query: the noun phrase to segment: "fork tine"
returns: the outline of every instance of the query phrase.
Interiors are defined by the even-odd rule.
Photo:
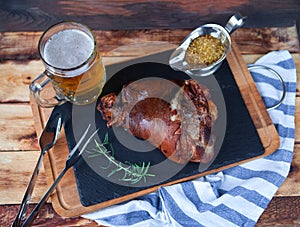
[[[89,124],[83,135],[82,135],[80,139],[73,149],[71,151],[69,154],[68,159],[74,154],[85,138],[88,132],[91,125]]]
[[[99,130],[98,128],[88,139],[85,143],[81,149],[80,153],[77,155],[81,155],[85,149],[92,139],[97,133]]]
[[[40,211],[41,207],[44,205],[51,193],[55,188],[69,168],[71,168],[78,161],[81,154],[83,152],[90,141],[98,131],[98,129],[89,137],[83,146],[81,151],[77,154],[75,153],[81,143],[82,143],[86,136],[90,128],[90,124],[83,134],[78,142],[74,147],[67,158],[65,167],[61,172],[59,175],[52,184],[48,190],[44,195],[40,201],[36,206],[29,216],[21,227],[30,226],[33,221],[36,217]]]

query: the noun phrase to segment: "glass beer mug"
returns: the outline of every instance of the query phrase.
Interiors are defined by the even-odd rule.
[[[100,53],[97,49],[96,40],[91,30],[84,25],[74,22],[62,22],[51,27],[43,33],[40,39],[38,48],[40,56],[45,66],[45,71],[30,84],[30,92],[39,106],[44,107],[51,107],[62,104],[67,101],[77,105],[83,105],[92,103],[98,98],[103,88],[106,78],[106,74]],[[55,97],[45,97],[46,91],[42,96],[42,91],[50,81],[56,93]]]

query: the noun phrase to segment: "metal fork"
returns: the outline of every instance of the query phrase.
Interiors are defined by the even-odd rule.
[[[66,160],[66,163],[64,168],[59,175],[55,180],[39,202],[22,225],[22,227],[29,226],[30,226],[40,211],[43,205],[45,204],[53,190],[54,190],[64,175],[70,168],[74,166],[74,165],[79,159],[87,146],[98,131],[97,129],[87,140],[79,152],[77,150],[85,138],[89,130],[90,126],[90,124],[87,128],[79,141],[71,151],[68,156]]]
[[[39,140],[39,144],[41,149],[40,155],[33,172],[31,178],[29,182],[22,201],[17,215],[14,221],[11,226],[16,227],[20,226],[20,225],[26,214],[27,210],[31,197],[39,171],[41,167],[44,156],[48,150],[52,148],[56,142],[59,133],[61,128],[62,122],[62,117],[60,114],[56,114],[49,119],[41,135]]]

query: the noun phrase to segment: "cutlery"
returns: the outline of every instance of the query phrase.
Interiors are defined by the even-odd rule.
[[[80,150],[80,152],[78,149],[81,144],[85,138],[89,130],[90,126],[90,124],[87,128],[79,141],[71,151],[68,156],[66,160],[66,163],[64,168],[59,175],[55,180],[47,191],[39,202],[35,207],[22,226],[22,227],[29,226],[30,226],[40,211],[43,205],[45,204],[53,190],[54,190],[66,172],[77,163],[78,160],[80,159],[81,155],[93,137],[97,134],[98,130],[95,131],[87,140]]]
[[[30,199],[40,170],[44,156],[48,150],[52,148],[56,142],[59,133],[61,128],[62,122],[62,117],[59,113],[55,115],[50,117],[40,137],[39,142],[41,152],[38,160],[29,182],[25,193],[22,201],[17,215],[14,221],[11,226],[14,227],[20,226],[21,221],[23,220],[27,211]]]

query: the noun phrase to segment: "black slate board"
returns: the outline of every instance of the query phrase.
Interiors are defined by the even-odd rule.
[[[136,192],[149,187],[160,184],[191,176],[203,171],[215,169],[255,157],[263,154],[264,150],[257,132],[239,91],[227,62],[225,60],[221,67],[214,75],[215,80],[211,77],[198,78],[200,84],[204,84],[209,87],[214,101],[221,110],[216,124],[218,129],[223,129],[225,135],[223,139],[222,131],[217,137],[216,144],[220,150],[213,162],[208,165],[202,165],[199,169],[199,164],[193,163],[189,163],[182,168],[178,165],[167,161],[161,152],[155,149],[148,152],[138,152],[130,150],[121,144],[115,137],[113,129],[107,129],[106,124],[102,119],[100,113],[95,109],[96,103],[85,106],[74,106],[69,103],[54,108],[53,113],[59,112],[63,113],[65,132],[68,141],[69,151],[74,146],[81,134],[90,123],[93,129],[100,128],[98,135],[101,140],[108,131],[109,137],[115,149],[114,157],[118,160],[124,162],[129,161],[133,163],[147,162],[150,161],[153,166],[165,161],[167,162],[164,166],[165,173],[161,173],[161,167],[158,172],[153,168],[156,177],[150,177],[146,184],[142,182],[136,185],[126,184],[121,185],[116,181],[121,177],[117,173],[114,177],[115,182],[110,181],[111,178],[106,178],[109,171],[100,167],[101,157],[91,158],[88,153],[84,153],[84,158],[76,164],[74,171],[80,199],[83,206],[88,206],[96,204]],[[121,89],[122,84],[127,82],[145,77],[163,77],[167,79],[190,79],[185,73],[173,71],[169,66],[165,64],[171,52],[167,51],[162,53],[110,66],[107,67],[107,75],[112,78],[109,79],[103,91],[102,95]],[[161,183],[159,180],[164,180],[170,172],[180,171]],[[214,83],[218,84],[220,89],[216,89]],[[219,90],[223,95],[220,99]],[[90,150],[94,147],[91,145]]]

